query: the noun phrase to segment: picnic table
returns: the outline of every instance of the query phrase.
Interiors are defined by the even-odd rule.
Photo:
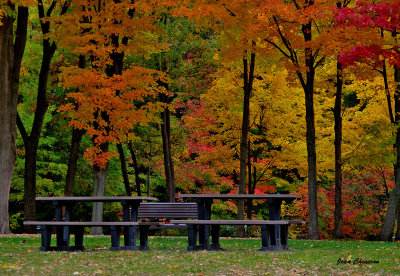
[[[198,225],[199,243],[197,246],[196,241],[193,241],[193,232],[189,237],[191,245],[189,245],[188,250],[195,250],[199,249],[212,250],[219,249],[219,244],[217,230],[213,233],[217,240],[210,244],[209,238],[210,234],[210,225],[214,224],[218,226],[223,224],[230,225],[261,225],[263,231],[265,232],[268,227],[270,233],[263,235],[263,245],[261,250],[268,250],[272,251],[279,250],[288,250],[287,239],[287,225],[293,223],[304,223],[301,221],[281,221],[281,207],[282,201],[290,202],[300,197],[299,195],[289,194],[179,194],[178,196],[185,199],[188,198],[195,199],[198,204]],[[239,200],[241,199],[246,200],[256,200],[267,200],[269,211],[269,221],[252,221],[216,220],[211,220],[211,207],[215,199],[216,200],[230,200],[228,199]],[[190,226],[190,221],[185,222]],[[204,223],[200,221],[204,219]]]
[[[88,197],[36,197],[36,200],[41,201],[50,201],[55,207],[55,217],[56,221],[53,223],[47,222],[47,225],[56,225],[56,232],[57,246],[51,249],[54,250],[74,250],[79,249],[69,245],[70,233],[70,226],[80,226],[84,224],[87,226],[124,226],[124,247],[119,247],[119,235],[114,250],[122,250],[126,249],[135,250],[139,250],[136,246],[137,231],[138,207],[142,201],[157,201],[158,199],[154,197],[144,196],[98,196],[92,197],[86,196]],[[123,222],[71,222],[73,207],[77,202],[120,202],[123,210]],[[40,222],[26,222],[31,225],[34,224],[41,225]],[[63,216],[63,208],[65,208],[64,218]],[[48,250],[45,247],[44,250]]]

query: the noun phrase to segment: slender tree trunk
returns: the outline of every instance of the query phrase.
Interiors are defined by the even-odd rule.
[[[251,151],[251,145],[249,140],[248,143],[248,149],[249,151],[247,164],[248,170],[248,183],[247,187],[248,191],[248,194],[254,194],[252,179],[252,166],[250,161],[251,157],[252,157],[250,153]],[[247,219],[251,220],[252,216],[253,204],[253,200],[251,199],[247,199]],[[255,158],[254,156],[253,158]],[[255,171],[255,168],[254,169]]]
[[[128,146],[132,159],[132,161],[134,169],[135,178],[137,195],[140,196],[141,196],[141,189],[139,173],[139,167],[137,161],[136,155],[132,145],[133,144],[129,142]]]
[[[66,184],[64,194],[64,196],[72,196],[73,194],[74,185],[76,172],[77,163],[79,151],[81,140],[86,131],[74,128],[73,129],[72,134],[72,138],[70,152],[68,163],[68,168],[66,178]],[[85,56],[81,55],[79,57],[79,68],[85,68],[86,63],[85,58]]]
[[[122,144],[117,144],[117,148],[119,155],[121,165],[121,169],[123,177],[123,179],[127,196],[132,196],[132,193],[129,180],[126,163],[124,150]]]
[[[174,168],[172,160],[171,144],[170,131],[170,110],[166,107],[161,114],[162,123],[161,128],[163,146],[164,160],[164,168],[166,177],[167,193],[167,200],[170,202],[175,202],[175,185]],[[168,97],[162,93],[161,97],[161,101],[168,104]]]
[[[15,116],[17,108],[17,97],[12,89],[13,50],[13,18],[4,15],[0,22],[0,176],[0,234],[9,234],[9,218],[8,209],[9,195],[12,175],[16,158],[15,147],[16,134],[15,123]]]
[[[306,82],[302,79],[301,79],[305,94],[306,118],[306,134],[307,150],[308,172],[308,196],[309,218],[309,237],[312,239],[319,239],[317,205],[317,170],[316,166],[315,123],[314,105],[313,101],[314,91],[314,80],[315,74],[313,53],[311,48],[306,48],[305,51],[306,75]],[[312,23],[311,21],[301,27],[305,42],[312,41]],[[308,1],[309,6],[313,5],[313,1]]]
[[[39,76],[39,82],[36,108],[32,130],[29,136],[24,139],[25,153],[25,166],[24,189],[24,218],[27,220],[36,220],[36,206],[35,202],[36,190],[36,170],[37,152],[44,119],[49,104],[47,98],[47,85],[51,60],[55,51],[55,45],[53,49],[47,41],[43,46],[43,55],[42,64]],[[22,136],[22,132],[26,133],[25,129],[23,132],[20,129],[24,128],[21,121],[17,119],[18,126]],[[35,228],[31,227],[26,227],[25,230],[30,233],[35,232]]]
[[[335,132],[335,139],[334,143],[335,147],[335,200],[334,223],[334,234],[336,238],[342,238],[342,227],[343,223],[342,206],[342,118],[341,114],[342,110],[342,93],[343,83],[342,64],[338,62],[337,65],[337,74],[336,91],[334,112],[335,124],[334,128]]]
[[[251,53],[250,68],[249,67],[247,57],[243,58],[244,80],[244,85],[243,90],[244,94],[243,103],[243,112],[241,133],[240,150],[240,157],[239,189],[238,194],[246,194],[246,173],[247,161],[249,150],[247,146],[248,140],[249,123],[250,109],[250,100],[252,89],[254,77],[255,57],[255,53]],[[245,200],[238,200],[238,204],[237,217],[238,220],[243,220],[245,211]],[[236,228],[236,236],[240,237],[244,237],[244,227],[241,225]]]
[[[17,115],[17,125],[23,139],[25,148],[25,166],[24,189],[24,220],[36,220],[36,205],[35,201],[36,191],[36,163],[38,146],[43,124],[44,118],[49,104],[47,98],[47,94],[48,78],[52,59],[56,50],[56,44],[50,41],[47,35],[50,31],[50,21],[40,20],[40,23],[43,36],[43,53],[41,67],[39,75],[39,80],[37,93],[36,108],[31,133],[28,135],[20,117]],[[51,16],[52,8],[50,8],[45,15],[43,1],[39,0],[38,3],[38,13],[40,19]],[[33,233],[37,230],[32,226],[27,226],[24,230],[28,233]],[[68,10],[68,5],[67,3],[62,7],[61,14],[63,14]]]
[[[77,163],[79,152],[80,144],[83,136],[85,132],[86,131],[74,128],[73,128],[72,132],[72,136],[71,145],[68,163],[68,168],[66,176],[66,184],[64,192],[64,196],[73,196],[73,192],[75,184],[75,179],[77,168]]]
[[[99,168],[99,167],[95,165],[93,166],[94,174],[94,196],[104,196],[106,181],[106,177],[107,167],[103,168]],[[92,215],[92,221],[97,221],[95,222],[103,221],[103,202],[94,202],[93,204]],[[99,235],[103,234],[102,229],[102,227],[92,227],[91,230],[90,234],[95,235]],[[105,143],[100,146],[102,152],[107,152],[109,143]]]
[[[400,198],[400,130],[399,126],[396,130],[396,146],[395,144],[397,158],[396,163],[394,167],[395,181],[395,185],[391,193],[390,193],[387,210],[382,228],[381,235],[381,239],[384,241],[392,241],[393,232],[397,213],[397,210]],[[396,83],[396,88],[394,96],[395,106],[395,122],[396,126],[399,123],[400,119],[400,68],[394,65],[394,79]]]

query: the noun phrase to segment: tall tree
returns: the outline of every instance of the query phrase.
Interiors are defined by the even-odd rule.
[[[159,72],[138,66],[133,63],[125,64],[126,56],[139,55],[149,56],[151,52],[161,48],[150,33],[158,30],[154,24],[155,14],[147,9],[151,9],[146,1],[137,1],[134,6],[128,1],[111,1],[89,2],[76,0],[71,2],[73,12],[65,15],[56,21],[59,32],[55,32],[55,38],[70,52],[77,55],[86,55],[90,58],[86,68],[80,68],[73,65],[64,68],[63,77],[63,86],[68,89],[73,88],[76,92],[67,95],[73,101],[63,106],[60,110],[67,111],[71,119],[71,125],[76,128],[85,130],[92,138],[94,146],[86,150],[85,156],[93,165],[95,178],[94,191],[95,196],[103,195],[106,182],[106,173],[109,160],[116,153],[109,151],[109,143],[120,144],[134,138],[133,127],[138,124],[146,124],[154,120],[154,115],[158,108],[154,103],[147,104],[146,100],[154,97],[160,90],[156,85],[161,81],[168,82]],[[102,204],[94,204],[92,220],[102,221]],[[101,233],[100,229],[92,228],[92,233]]]
[[[36,220],[36,203],[35,199],[36,193],[36,163],[38,146],[43,124],[44,118],[49,105],[47,94],[48,81],[50,70],[50,66],[57,47],[55,43],[51,41],[49,35],[51,30],[50,23],[47,19],[51,16],[57,4],[55,0],[52,2],[46,12],[44,4],[41,0],[39,0],[37,5],[42,35],[42,45],[43,49],[41,66],[39,76],[39,81],[37,91],[37,97],[35,115],[32,128],[29,135],[20,116],[17,116],[17,125],[24,143],[25,151],[25,164],[24,187],[24,218],[27,220]],[[68,1],[63,4],[60,13],[62,14],[66,13],[68,9],[69,3]],[[31,226],[26,226],[26,232],[31,233],[36,232],[35,228]]]
[[[314,93],[316,70],[323,64],[325,57],[321,50],[328,41],[324,41],[321,35],[330,25],[325,23],[332,19],[332,10],[336,5],[337,1],[316,1],[312,0],[292,1],[288,2],[278,0],[271,3],[265,3],[262,7],[260,17],[261,24],[266,30],[265,41],[281,53],[285,60],[285,65],[293,71],[304,92],[306,112],[305,118],[306,122],[307,158],[308,170],[308,196],[309,218],[309,235],[311,239],[319,239],[318,226],[317,197],[317,167],[314,100]]]
[[[398,125],[400,118],[399,114],[400,110],[400,99],[399,95],[400,91],[400,55],[398,50],[400,45],[398,41],[400,16],[400,3],[397,1],[384,1],[380,3],[368,2],[358,2],[356,8],[349,8],[341,9],[337,16],[338,21],[345,26],[355,26],[359,29],[367,32],[374,28],[377,33],[387,32],[389,34],[386,39],[371,41],[367,44],[359,44],[349,53],[344,54],[342,58],[343,62],[347,64],[353,64],[358,61],[362,61],[375,67],[373,68],[381,67],[384,78],[386,74],[386,61],[393,66],[395,87],[394,98],[394,116],[389,112],[389,119],[394,122],[395,128],[395,152],[396,160],[394,166],[395,185],[390,195],[384,222],[382,228],[381,239],[387,241],[393,240],[392,238],[398,207],[400,200],[400,129]],[[387,85],[385,79],[385,92],[388,97],[388,103],[389,111],[391,110],[390,94],[387,94]]]
[[[14,41],[14,18],[10,15],[15,9],[14,3],[6,2],[0,6],[0,131],[0,192],[0,234],[5,234],[9,233],[9,222],[8,205],[11,180],[14,168],[14,164],[16,159],[15,145],[16,135],[17,98],[19,87],[19,79],[21,64],[26,42],[28,15],[28,7],[18,6],[17,11],[17,24]]]

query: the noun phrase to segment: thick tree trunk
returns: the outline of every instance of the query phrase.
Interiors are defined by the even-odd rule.
[[[384,241],[392,241],[393,232],[396,218],[397,210],[400,198],[400,128],[397,128],[396,133],[396,146],[395,144],[397,158],[396,163],[394,167],[395,181],[395,185],[391,193],[390,193],[387,210],[382,228],[381,235],[381,239]],[[394,79],[396,83],[396,88],[394,96],[395,106],[395,123],[398,124],[400,120],[400,68],[395,65],[394,75]]]
[[[249,67],[247,57],[243,58],[244,82],[243,93],[244,91],[243,106],[243,112],[241,133],[240,150],[240,164],[239,183],[239,187],[238,194],[246,194],[246,174],[247,161],[249,150],[247,145],[248,141],[249,124],[250,108],[250,100],[252,89],[254,77],[255,58],[255,54],[251,52],[250,69]],[[245,200],[238,200],[237,217],[238,220],[243,220],[245,211]],[[236,229],[236,236],[240,237],[244,237],[244,227],[240,225]]]
[[[124,184],[127,196],[132,196],[132,193],[130,185],[129,177],[128,175],[126,163],[124,150],[122,144],[117,144],[117,148],[119,155],[121,165],[121,169],[123,177]]]
[[[94,176],[94,196],[104,196],[105,192],[106,178],[107,167],[104,168],[100,168],[96,165],[93,166]],[[103,221],[103,202],[94,202],[93,204],[92,215],[92,221],[97,222]],[[102,227],[92,227],[91,230],[90,234],[95,235],[99,235],[103,234],[102,229]],[[108,152],[108,148],[109,144],[105,142],[105,144],[100,145],[102,152]]]
[[[334,112],[335,124],[334,128],[335,132],[335,139],[334,143],[335,147],[335,199],[334,222],[334,236],[337,238],[342,238],[342,227],[343,223],[342,206],[342,118],[341,114],[342,110],[342,93],[343,83],[342,64],[338,62],[337,65],[337,77],[336,88],[335,103]]]
[[[96,166],[94,166],[94,196],[104,196],[105,187],[106,181],[106,173],[107,169],[101,169]],[[92,221],[94,221],[98,222],[103,220],[103,202],[94,202],[93,204],[92,215]],[[101,235],[103,234],[102,229],[102,227],[92,227],[91,230],[90,234],[93,235]]]
[[[15,149],[16,131],[15,127],[17,104],[17,97],[12,88],[13,51],[13,18],[5,16],[1,19],[0,26],[0,234],[9,234],[9,221],[8,206],[10,187],[16,156]]]
[[[138,165],[135,151],[134,151],[132,143],[129,142],[128,146],[132,159],[132,161],[134,169],[135,178],[137,194],[139,196],[141,196],[141,189],[139,173],[139,167]]]
[[[162,123],[161,128],[163,146],[164,162],[164,168],[166,177],[167,199],[170,202],[175,202],[175,185],[174,168],[172,160],[171,144],[170,131],[170,109],[166,108],[161,114]],[[166,95],[161,95],[161,101],[167,104],[168,100]]]
[[[400,207],[400,203],[399,201],[397,208],[397,230],[395,236],[395,240],[398,241],[400,240],[400,210],[398,209],[400,209],[399,205]]]

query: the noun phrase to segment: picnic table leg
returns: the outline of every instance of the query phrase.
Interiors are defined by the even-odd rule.
[[[76,226],[75,229],[75,248],[73,249],[83,251],[84,249],[83,242],[84,230],[84,226]]]
[[[56,241],[57,247],[61,248],[66,245],[64,242],[64,227],[62,226],[56,226]],[[54,205],[56,209],[55,210],[56,221],[62,221],[62,206],[61,202],[57,201],[53,201],[53,205]]]
[[[141,225],[139,228],[140,234],[140,250],[147,251],[149,250],[148,243],[148,233],[150,226],[145,225]]]
[[[197,225],[192,224],[188,224],[187,226],[188,230],[188,245],[187,250],[190,251],[196,250],[197,242]]]
[[[212,242],[211,249],[216,250],[222,249],[220,248],[219,237],[220,229],[220,225],[212,225],[211,228]]]
[[[209,220],[211,217],[211,207],[213,200],[207,199],[199,199],[197,200],[198,206],[198,219],[203,220]],[[210,226],[208,225],[199,225],[199,249],[208,249],[209,247]]]
[[[120,227],[118,226],[113,225],[110,227],[111,231],[111,246],[110,250],[114,251],[118,251],[121,249],[120,244]]]
[[[270,242],[270,239],[268,225],[261,225],[261,232],[262,244],[261,251],[265,251],[268,250]]]
[[[140,203],[136,202],[122,201],[121,203],[123,207],[123,221],[131,221],[136,222],[137,220],[138,207]],[[127,226],[129,227],[124,227],[124,244],[125,246],[134,247],[136,246],[137,232],[137,227],[135,226]]]
[[[272,220],[280,220],[281,218],[281,206],[282,200],[280,199],[269,198],[268,200],[269,214],[269,219]],[[271,250],[283,250],[281,246],[281,227],[280,225],[276,225],[271,227],[271,234],[270,232],[271,240]]]
[[[288,226],[290,225],[282,225],[281,228],[281,244],[282,250],[289,250],[288,243]]]
[[[45,225],[41,225],[40,224],[39,229],[41,236],[41,244],[40,251],[47,251],[50,249],[51,237],[51,231],[52,227],[50,226]]]
[[[68,247],[70,242],[70,227],[68,226],[64,226],[63,233],[63,241],[64,245]],[[71,208],[72,208],[71,204],[67,203],[65,205],[65,214],[64,221],[71,221]],[[62,211],[62,208],[61,209]]]

